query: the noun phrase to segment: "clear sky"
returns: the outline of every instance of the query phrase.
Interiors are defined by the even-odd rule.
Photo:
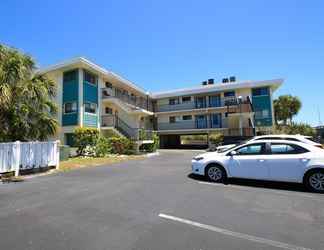
[[[234,74],[238,80],[261,80],[279,78],[285,78],[284,84],[276,94],[292,94],[300,97],[303,103],[302,109],[296,120],[308,122],[318,126],[318,108],[324,123],[324,1],[318,0],[271,0],[238,1],[168,0],[152,1],[134,0],[72,1],[64,0],[46,1],[2,0],[0,4],[0,42],[20,49],[34,56],[41,67],[77,56],[83,56],[131,80],[149,91],[159,91],[193,86],[208,78],[213,78],[217,81]]]

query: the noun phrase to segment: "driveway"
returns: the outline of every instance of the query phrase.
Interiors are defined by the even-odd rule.
[[[91,250],[112,249],[165,250],[174,249],[178,250],[253,249],[324,249],[324,195],[304,192],[299,185],[276,184],[259,182],[233,181],[226,185],[209,183],[203,179],[190,175],[190,160],[198,152],[188,151],[162,151],[161,155],[142,160],[125,162],[107,166],[80,169],[75,171],[30,179],[22,183],[0,184],[0,249],[34,249],[60,249]]]

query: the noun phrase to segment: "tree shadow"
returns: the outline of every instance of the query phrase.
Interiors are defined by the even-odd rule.
[[[229,178],[224,185],[232,185],[250,187],[269,189],[278,190],[282,190],[299,192],[303,192],[310,193],[303,185],[304,184],[296,183],[281,182],[269,181],[265,181],[246,179],[233,178]],[[209,183],[213,183],[209,181],[208,181],[206,177],[204,176],[198,175],[191,173],[188,176],[188,178],[198,181]]]

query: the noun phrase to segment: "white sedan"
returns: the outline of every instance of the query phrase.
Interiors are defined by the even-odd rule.
[[[247,140],[246,142],[258,141],[263,140],[284,140],[300,142],[308,144],[324,149],[323,145],[317,142],[313,141],[313,140],[311,136],[297,135],[290,135],[282,134],[279,134],[275,135],[268,135],[256,136],[251,139]],[[229,149],[237,145],[238,144],[231,144],[227,145],[218,146],[215,151],[221,152]]]
[[[279,181],[303,183],[311,190],[317,192],[324,192],[324,150],[309,144],[284,140],[258,140],[239,145],[221,153],[217,152],[210,152],[199,155],[192,159],[192,173],[206,176],[210,181],[219,182],[224,182],[226,178],[232,177],[239,178]]]

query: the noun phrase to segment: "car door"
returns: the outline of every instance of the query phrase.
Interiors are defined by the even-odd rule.
[[[228,163],[230,175],[233,177],[241,178],[258,179],[268,179],[269,175],[268,168],[265,159],[265,143],[255,143],[251,144],[248,144],[235,149],[235,155],[228,154],[229,158]]]
[[[270,143],[270,152],[266,159],[269,170],[270,180],[286,181],[297,182],[302,179],[303,174],[306,167],[309,161],[308,157],[309,151],[301,146],[291,143],[278,142],[274,143]]]

